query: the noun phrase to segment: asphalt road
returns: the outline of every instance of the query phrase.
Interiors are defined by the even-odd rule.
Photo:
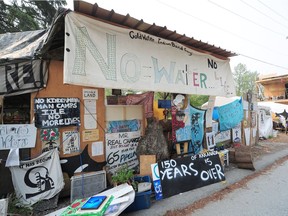
[[[204,216],[208,215],[219,216],[265,216],[288,216],[288,161],[285,161],[284,163],[272,168],[272,169],[252,180],[248,182],[246,187],[235,190],[227,195],[221,200],[215,202],[211,202],[207,204],[204,208],[197,210],[189,215],[198,216]]]

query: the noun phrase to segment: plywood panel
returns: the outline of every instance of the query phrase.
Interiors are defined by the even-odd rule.
[[[144,129],[146,124],[145,117],[144,109],[142,105],[107,105],[106,108],[106,122],[110,121],[114,121],[129,120],[137,119],[141,120],[141,133],[143,136],[144,132]]]
[[[138,119],[143,119],[143,106],[127,106],[126,109],[126,118],[127,120]]]
[[[143,106],[141,105],[109,105],[107,106],[106,107],[106,121],[110,121],[127,120],[138,119],[143,120]]]
[[[106,106],[106,121],[110,121],[125,120],[124,107],[122,106],[114,106],[110,105],[112,106]]]
[[[140,155],[140,175],[143,176],[148,175],[152,177],[151,164],[157,163],[156,162],[156,155]]]
[[[83,142],[82,132],[85,130],[84,125],[84,110],[83,89],[97,89],[98,93],[98,98],[96,102],[97,118],[97,128],[99,131],[99,141],[103,141],[103,145],[106,143],[104,142],[105,118],[104,89],[100,88],[95,88],[84,86],[71,85],[63,84],[63,61],[51,61],[49,67],[49,79],[46,88],[36,93],[31,94],[31,119],[34,115],[34,98],[41,97],[74,97],[80,99],[80,118],[81,124],[79,129],[80,137],[80,150],[84,149],[86,145],[92,145],[92,141],[88,142]],[[36,147],[31,150],[31,156],[35,157],[41,154],[42,148],[42,144],[40,138],[40,128],[37,131],[37,138]],[[60,143],[62,143],[62,135],[63,131],[68,131],[75,130],[76,126],[63,127],[59,128],[60,136]],[[92,157],[91,151],[91,147],[88,147],[89,156],[97,161],[105,161],[105,153],[101,156],[96,156]],[[71,155],[63,155],[62,151],[60,151],[61,157],[66,156],[73,156]]]

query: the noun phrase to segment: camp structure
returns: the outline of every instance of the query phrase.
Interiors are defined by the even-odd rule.
[[[146,23],[129,16],[110,11],[83,1],[74,1],[74,10],[59,9],[50,28],[46,30],[0,34],[0,73],[1,115],[0,136],[1,176],[0,183],[1,187],[0,195],[4,196],[16,190],[23,204],[30,205],[37,203],[41,200],[67,196],[72,197],[71,202],[80,198],[92,196],[107,188],[112,176],[124,165],[141,175],[150,176],[155,184],[159,184],[160,179],[153,179],[150,167],[158,163],[160,173],[165,173],[169,166],[174,166],[178,169],[193,162],[196,170],[201,176],[196,174],[183,179],[175,178],[170,181],[168,176],[162,176],[163,194],[156,196],[165,198],[189,190],[225,180],[223,169],[218,152],[213,148],[210,153],[202,152],[205,140],[207,115],[205,110],[193,107],[189,102],[189,94],[231,97],[235,96],[235,92],[229,59],[237,54],[170,30],[164,27]],[[154,117],[153,105],[155,92],[167,92],[173,96],[161,106],[171,115],[168,132],[164,135],[160,124]],[[242,119],[242,101],[238,100],[233,106],[238,108],[238,124]],[[219,172],[212,179],[205,170],[211,170]],[[133,90],[138,93],[121,95],[123,89]],[[226,133],[216,139],[223,140],[231,136]],[[224,129],[231,132],[230,123],[224,125]],[[194,157],[184,157],[183,148],[188,153]],[[171,152],[174,148],[177,157],[171,158]],[[108,97],[105,92],[112,89],[113,94]],[[207,159],[211,161],[210,165],[206,164]],[[183,121],[186,115],[189,121]],[[225,150],[219,147],[219,151]]]

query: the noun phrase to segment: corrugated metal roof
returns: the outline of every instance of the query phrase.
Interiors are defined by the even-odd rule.
[[[267,85],[274,83],[287,83],[288,81],[288,74],[285,75],[273,76],[263,78],[260,80],[256,81],[256,83],[262,83],[260,84],[265,85],[269,84]]]
[[[143,19],[139,20],[132,17],[128,14],[126,16],[117,13],[113,10],[110,11],[100,7],[95,3],[94,5],[87,2],[81,1],[74,1],[74,11],[83,14],[90,16],[115,25],[119,25],[123,27],[126,27],[137,30],[159,37],[169,40],[177,42],[187,46],[188,47],[198,51],[213,55],[219,58],[225,59],[229,57],[237,56],[237,54],[204,42],[197,40],[196,41],[193,37],[189,37],[184,34],[179,34],[175,31],[172,31],[166,28],[166,26],[162,27],[163,26],[157,26],[154,22],[152,25],[144,22]]]

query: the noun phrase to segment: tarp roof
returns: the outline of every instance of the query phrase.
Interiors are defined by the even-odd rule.
[[[0,37],[0,50],[1,62],[10,61],[14,59],[29,59],[33,58],[35,53],[41,49],[44,41],[47,36],[47,31],[43,30],[38,30],[36,31],[30,31],[13,33],[1,34]]]
[[[0,64],[10,63],[11,62],[27,60],[32,59],[50,59],[63,60],[64,54],[64,17],[68,9],[60,8],[55,15],[54,21],[49,29],[43,30],[30,31],[11,33],[0,34]]]
[[[281,113],[286,110],[287,112],[288,110],[288,105],[281,104],[273,102],[269,101],[271,102],[258,102],[258,106],[261,106],[270,107],[272,112],[275,113]]]

